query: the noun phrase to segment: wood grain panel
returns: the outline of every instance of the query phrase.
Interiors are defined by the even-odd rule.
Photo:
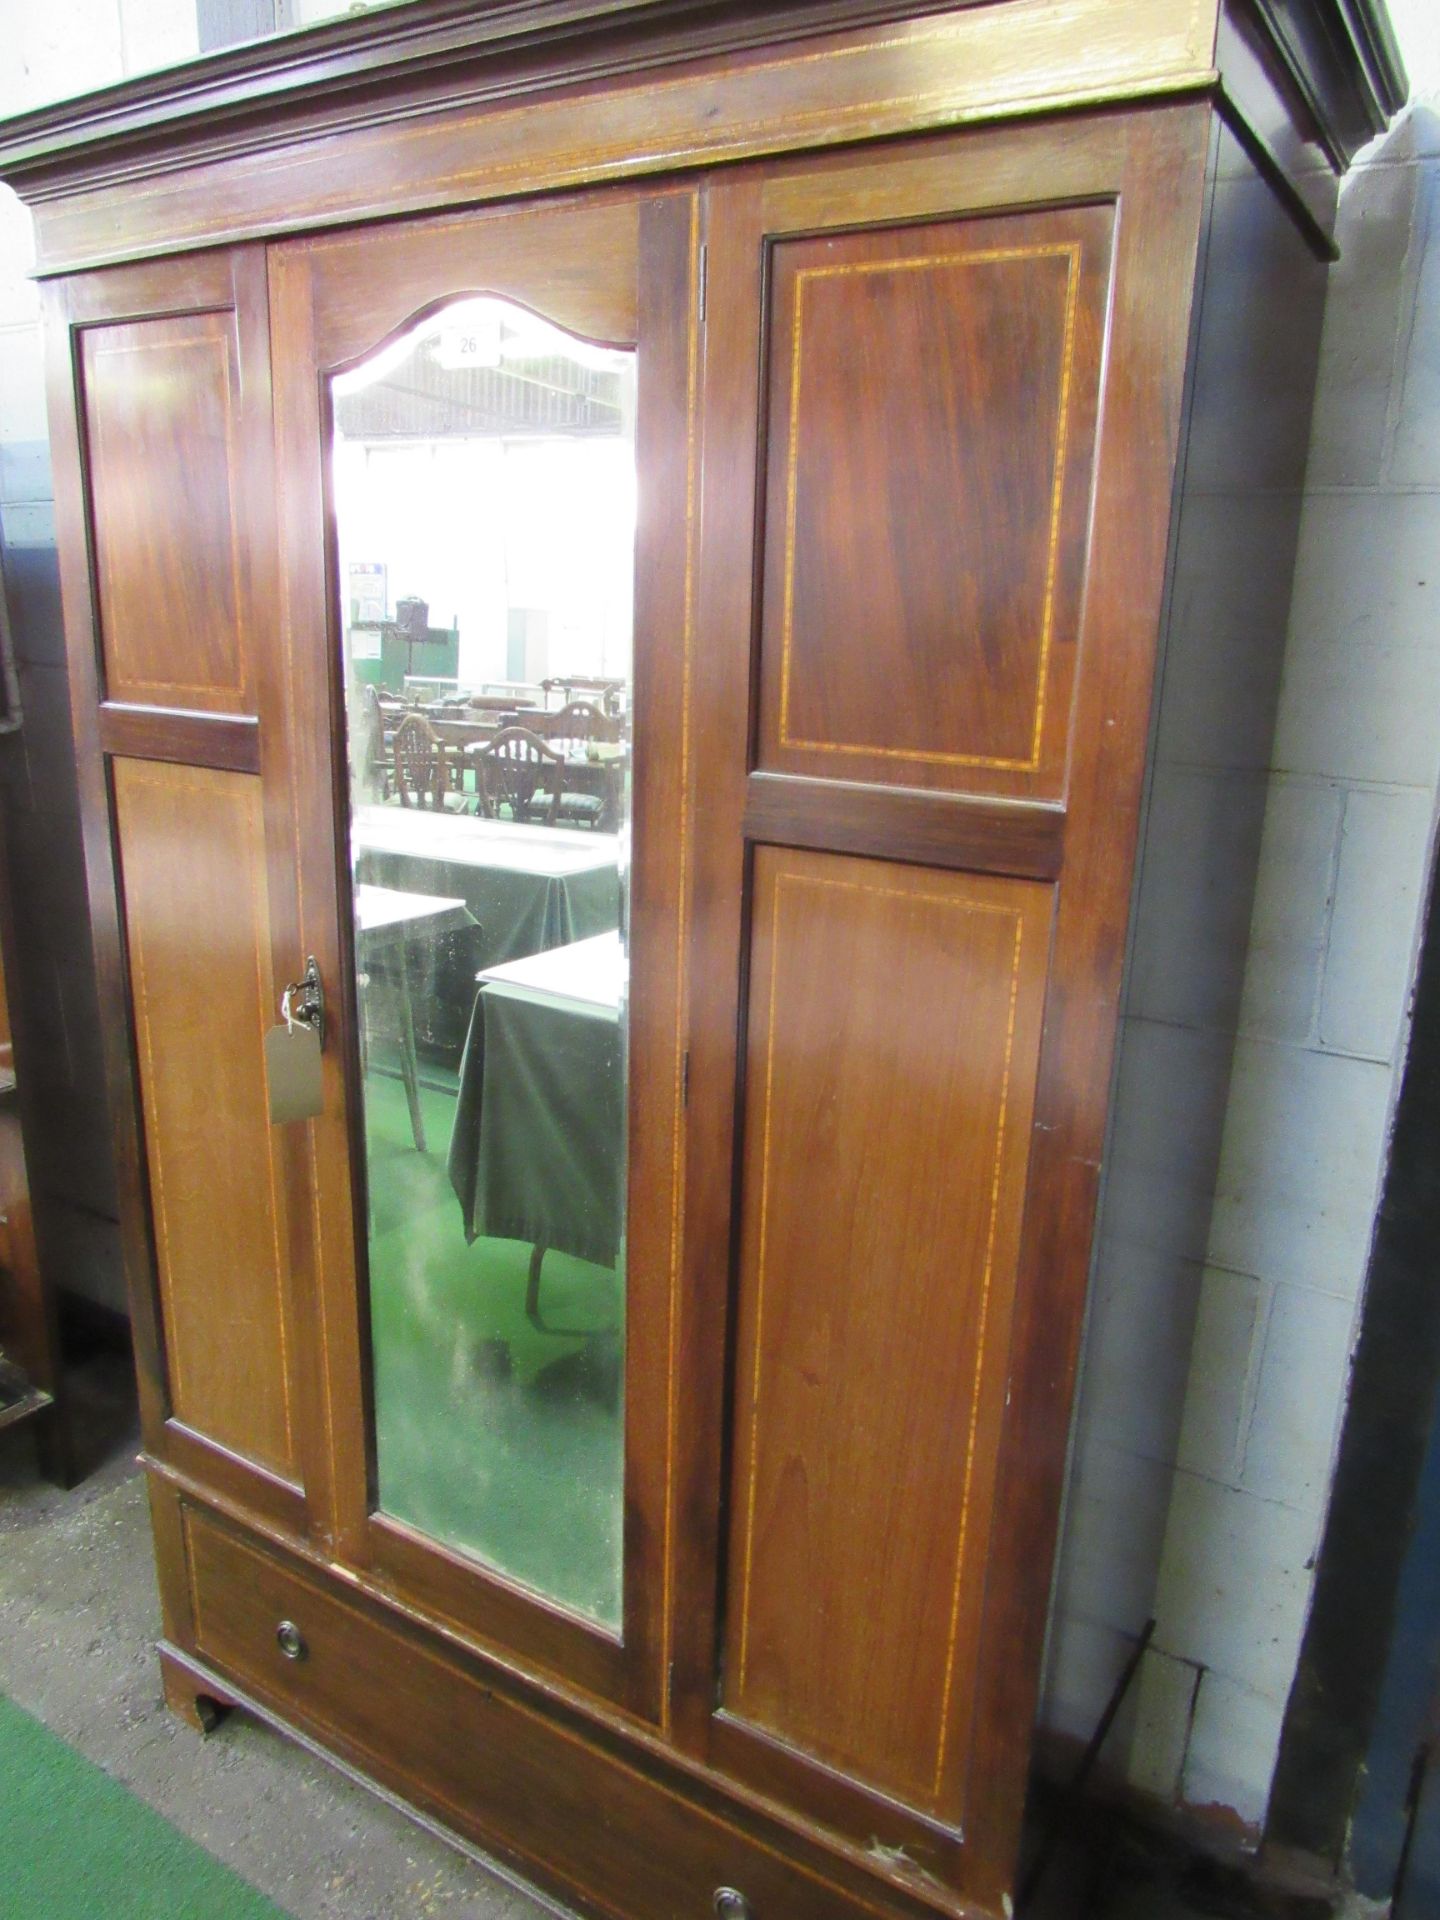
[[[433,310],[447,300],[486,292],[534,306],[547,320],[583,338],[612,345],[634,345],[638,330],[638,231],[633,190],[546,205],[514,207],[406,223],[386,231],[383,242],[387,273],[377,286],[375,263],[378,236],[369,231],[296,242],[288,251],[307,256],[312,282],[318,363],[329,370],[375,352],[385,339],[413,322],[418,309]]]
[[[236,502],[238,380],[233,313],[223,311],[169,316],[87,329],[81,336],[82,409],[88,451],[104,693],[112,700],[234,713],[247,706],[243,600]]]
[[[163,760],[256,774],[261,770],[259,722],[252,716],[222,716],[104,702],[98,709],[97,720],[102,751],[120,757]]]
[[[771,769],[908,785],[1056,795],[1061,788],[1080,617],[1113,211],[1100,205],[779,240],[772,251],[764,562],[760,765]]]
[[[983,1579],[985,1521],[1021,1217],[1053,889],[1042,883],[935,872],[823,854],[758,850],[756,857],[741,1221],[741,1269],[724,1710],[913,1807],[945,1814],[957,1801],[975,1614]]]
[[[260,786],[245,774],[120,758],[113,768],[116,825],[171,1413],[199,1434],[286,1477],[294,1473],[286,1315],[283,1198],[278,1175],[278,1132],[269,1127],[262,1046],[273,1003]]]
[[[926,865],[1050,880],[1058,877],[1062,864],[1065,815],[1062,807],[1000,799],[919,792],[777,774],[751,773],[746,783],[745,835],[751,842],[875,856]]]

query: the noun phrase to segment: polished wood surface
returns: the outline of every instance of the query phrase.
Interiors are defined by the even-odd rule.
[[[989,1342],[1006,1328],[1015,1275],[1048,954],[1049,887],[814,854],[756,853],[740,1216],[739,1316],[723,1708],[910,1805],[958,1818],[963,1801],[975,1619],[985,1576],[967,1521],[987,1506],[1003,1370]]]
[[[209,715],[107,702],[101,705],[98,716],[100,740],[106,754],[127,758],[160,760],[255,774],[261,770],[260,726],[254,717]]]
[[[63,161],[57,191],[22,165],[9,171],[35,194],[40,269],[51,273],[143,254],[515,196],[927,128],[940,130],[1063,105],[1084,105],[1203,88],[1212,81],[1215,0],[1012,0],[981,6],[970,2],[936,14],[906,19],[904,7],[878,7],[867,25],[823,33],[824,9],[811,9],[798,42],[783,43],[784,19],[755,8],[737,36],[678,35],[655,46],[641,24],[594,45],[591,69],[573,46],[536,50],[529,60],[507,49],[500,75],[441,66],[411,85],[386,115],[343,128],[344,108],[323,101],[307,128],[304,109],[258,143],[253,115],[240,135],[243,165],[201,113],[186,166],[176,167],[177,135],[161,142],[164,160],[139,187],[107,205],[80,160],[76,192],[66,193]],[[132,138],[125,178],[136,185],[136,157]]]
[[[241,541],[234,494],[238,376],[232,314],[221,311],[94,327],[81,340],[82,405],[89,461],[103,681],[108,698],[159,706],[242,712],[249,705],[247,648],[239,578]]]
[[[1058,795],[1063,781],[1085,562],[1113,210],[1092,206],[776,240],[770,252],[760,750],[762,768],[884,783]]]
[[[584,339],[614,345],[634,344],[638,322],[637,229],[633,192],[497,211],[481,222],[469,214],[405,223],[384,235],[385,272],[376,276],[376,235],[352,233],[293,243],[286,253],[306,259],[315,317],[314,353],[320,366],[337,369],[372,353],[424,311],[457,297],[487,293],[524,300],[522,289],[544,286],[544,318]]]
[[[267,1107],[261,1040],[278,1004],[270,974],[260,790],[256,781],[239,774],[120,759],[113,770],[117,832],[138,1054],[156,1260],[163,1303],[170,1407],[179,1421],[248,1459],[292,1478],[296,1460],[289,1377],[289,1330],[282,1292],[284,1207]]]
[[[120,1220],[146,1445],[157,1457],[173,1458],[228,1489],[250,1482],[259,1509],[298,1521],[304,1504],[296,1487],[170,1419],[161,1295],[156,1272],[127,958],[120,910],[109,774],[103,744],[99,609],[95,598],[93,498],[86,485],[81,355],[87,331],[161,318],[184,320],[198,312],[234,312],[243,374],[236,425],[238,508],[251,535],[244,543],[239,578],[250,627],[270,545],[264,510],[272,492],[266,333],[255,326],[253,289],[264,264],[261,248],[125,267],[47,288],[47,383],[55,484],[57,530],[92,930],[119,1193]],[[119,722],[132,742],[137,729],[147,744],[201,727],[228,731],[244,723],[234,716],[138,709]],[[281,898],[272,868],[270,896],[272,919]],[[290,1209],[291,1238],[304,1210]]]
[[[963,1801],[905,1808],[861,1779],[705,1700],[716,1643],[728,1645],[734,1621],[705,1591],[698,1554],[679,1644],[677,1723],[717,1765],[855,1839],[869,1836],[978,1900],[1000,1906],[1018,1839],[1020,1750],[1031,1720],[1045,1602],[1032,1570],[1049,1562],[1064,1445],[1065,1393],[1074,1362],[1099,1166],[1165,555],[1178,426],[1210,110],[1200,106],[1070,124],[1062,142],[1046,127],[1023,127],[739,174],[711,195],[706,484],[700,583],[707,831],[697,878],[709,939],[692,1049],[691,1126],[698,1143],[691,1209],[701,1231],[721,1236],[694,1252],[694,1339],[717,1355],[737,1338],[721,1306],[734,1161],[728,1143],[730,1093],[742,1071],[733,1036],[745,1027],[746,873],[765,856],[747,837],[787,844],[785,775],[733,772],[749,730],[750,664],[756,614],[754,556],[769,552],[775,503],[764,479],[762,285],[766,263],[792,235],[819,236],[927,217],[1122,202],[1127,210],[1113,260],[1101,430],[1093,461],[1093,506],[1074,698],[1074,742],[1062,805],[1039,809],[1052,836],[1046,857],[1062,875],[1052,941],[1013,1316],[991,1334],[1008,1370],[1009,1401],[996,1406],[996,1480],[966,1521],[986,1577],[964,1626],[971,1726]],[[919,862],[918,825],[948,798],[838,781],[834,849],[885,857],[884,832],[910,823],[896,850]],[[718,1514],[728,1506],[723,1447],[696,1435],[687,1459],[693,1511]],[[997,840],[973,865],[1014,869],[1016,802],[991,801]],[[824,847],[823,808],[815,801],[803,845]],[[691,1380],[708,1424],[706,1373],[698,1363]],[[723,1591],[734,1601],[733,1537]]]
[[[748,840],[761,844],[814,848],[873,855],[940,867],[1045,879],[1057,878],[1063,861],[1064,810],[1059,806],[900,790],[881,790],[855,783],[755,772],[746,781],[744,831]]]
[[[147,71],[129,81],[19,115],[9,123],[4,158],[38,191],[69,172],[98,185],[112,150],[135,145],[135,136],[174,144],[180,124],[204,114],[213,152],[262,100],[268,103],[267,125],[250,129],[249,151],[295,139],[308,119],[332,118],[337,98],[360,82],[384,81],[392,96],[408,97],[404,84],[423,77],[433,93],[475,91],[480,61],[503,61],[508,69],[501,88],[480,84],[483,92],[527,92],[540,75],[561,72],[571,80],[632,70],[647,56],[653,61],[699,54],[726,58],[754,46],[887,21],[908,10],[889,0],[629,0],[521,0],[477,14],[464,0],[422,0],[359,30],[353,18],[318,22],[302,39],[261,37],[175,68]],[[1157,33],[1173,32],[1182,0],[1161,0],[1151,11]],[[1189,24],[1198,42],[1208,23],[1193,8]],[[535,67],[514,60],[521,47],[542,57]],[[623,33],[580,33],[598,26],[621,28]]]
[[[1333,236],[1340,183],[1325,150],[1330,143],[1325,124],[1308,113],[1297,116],[1294,110],[1293,80],[1284,57],[1250,0],[1224,0],[1218,25],[1215,61],[1221,82],[1220,110],[1246,142],[1250,164],[1263,168],[1280,198],[1322,257],[1338,258]]]
[[[342,83],[256,111],[176,124],[22,162],[40,202],[44,265],[180,252],[73,278],[52,296],[57,510],[123,1163],[172,1697],[249,1699],[597,1912],[671,1916],[737,1884],[765,1915],[1003,1915],[1011,1890],[1113,1054],[1215,84],[1213,1],[1019,0],[941,8],[716,7],[684,22],[668,4],[556,40],[564,0],[532,38],[374,71],[363,105]],[[495,292],[640,355],[625,1618],[604,1633],[377,1515],[366,1371],[365,1225],[325,380],[449,298]],[[266,1130],[250,1057],[275,988],[313,952],[330,991],[324,1113],[310,1125]],[[250,1211],[194,1226],[203,1115],[218,1092]],[[199,542],[170,554],[158,507],[177,448],[196,480]],[[111,422],[125,422],[152,476],[126,505]],[[163,851],[179,817],[216,849],[200,876]],[[249,1401],[225,1378],[193,1388],[220,1345],[245,1350]],[[276,1664],[276,1610],[315,1636],[313,1661]],[[126,567],[119,531],[157,548],[150,594]],[[153,416],[136,370],[154,357],[165,376]],[[1041,111],[1144,95],[1147,105],[1100,113]],[[195,638],[164,602],[200,608]]]
[[[183,1501],[178,1509],[193,1603],[182,1644],[171,1655],[201,1698],[246,1699],[319,1740],[559,1895],[616,1920],[670,1920],[681,1914],[707,1915],[717,1887],[742,1890],[758,1915],[795,1920],[919,1920],[936,1906],[889,1890],[875,1869],[827,1853],[759,1809],[742,1811],[683,1782],[654,1755],[632,1750],[569,1717],[540,1714],[500,1676],[468,1669],[461,1655],[305,1570]],[[305,1653],[297,1660],[281,1654],[276,1631],[285,1620],[299,1629]],[[444,1712],[393,1711],[394,1698],[444,1704]],[[946,1900],[941,1910],[962,1920],[979,1920],[968,1903]],[[230,1678],[207,1683],[207,1670]]]

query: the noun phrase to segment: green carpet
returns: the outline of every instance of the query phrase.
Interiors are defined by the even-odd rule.
[[[0,1916],[22,1920],[189,1920],[285,1920],[281,1910],[100,1769],[0,1695]]]
[[[428,1152],[415,1151],[402,1085],[373,1063],[364,1088],[370,1198],[370,1309],[379,1505],[384,1512],[485,1561],[592,1619],[619,1627],[623,1494],[623,1410],[619,1396],[621,1283],[617,1273],[556,1251],[546,1254],[541,1309],[555,1325],[595,1330],[590,1337],[562,1338],[537,1331],[523,1314],[530,1246],[498,1238],[466,1243],[461,1209],[445,1169],[456,1100],[452,1077],[426,1068],[421,1097]]]

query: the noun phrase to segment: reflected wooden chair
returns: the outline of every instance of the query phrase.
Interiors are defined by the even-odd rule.
[[[548,740],[617,743],[624,738],[620,718],[605,713],[591,701],[576,698],[557,710],[536,717],[530,724]]]
[[[464,806],[464,794],[452,796],[448,760],[443,743],[428,720],[420,715],[409,712],[395,729],[391,746],[390,766],[394,785],[402,807],[439,811],[452,810],[447,804],[453,797]]]
[[[624,745],[627,737],[625,721],[619,716],[602,712],[592,701],[580,699],[542,717],[545,737],[567,755],[567,784],[558,819],[559,824],[614,831],[618,826],[622,808]],[[618,749],[614,756],[597,750],[602,747]]]
[[[502,808],[508,808],[513,821],[528,821],[538,818],[553,826],[560,817],[565,785],[565,758],[528,726],[505,726],[491,740],[473,745],[467,754],[476,771],[478,806],[483,818],[502,819]]]

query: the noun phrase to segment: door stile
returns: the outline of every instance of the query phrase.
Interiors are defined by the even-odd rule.
[[[680,1403],[680,1308],[685,1240],[686,1059],[693,873],[697,833],[693,761],[696,555],[698,538],[701,197],[691,190],[653,198],[641,206],[638,285],[641,386],[636,455],[640,486],[635,619],[637,709],[631,923],[633,931],[630,1048],[628,1207],[631,1255],[627,1374],[635,1381],[663,1381],[663,1392],[627,1393],[624,1637],[633,1711],[666,1727],[670,1711],[668,1679],[675,1603],[674,1568],[679,1551],[675,1469]]]
[[[280,344],[273,365],[282,706],[288,726],[284,792],[276,797],[281,831],[289,842],[297,905],[293,979],[314,955],[326,990],[326,1040],[322,1055],[323,1112],[313,1121],[285,1129],[307,1140],[315,1318],[309,1359],[318,1477],[313,1498],[317,1539],[341,1562],[362,1569],[368,1562],[369,1471],[365,1448],[363,1340],[352,1287],[356,1242],[351,1196],[348,1059],[353,1043],[353,1000],[341,990],[350,970],[341,928],[336,832],[341,802],[337,792],[336,713],[330,657],[327,561],[331,548],[318,372],[314,365],[314,315],[306,249],[301,243],[268,250],[270,339]]]
[[[727,1367],[737,1075],[747,874],[743,827],[749,754],[762,256],[746,239],[759,225],[760,179],[745,171],[706,193],[706,315],[699,380],[704,432],[695,615],[693,787],[705,799],[695,835],[689,1011],[689,1091],[678,1381],[686,1418],[676,1437],[677,1526],[671,1651],[671,1732],[677,1743],[699,1758],[707,1752],[716,1697],[723,1490],[726,1449]]]
[[[144,1446],[151,1455],[162,1456],[167,1412],[165,1345],[146,1182],[138,1087],[129,1010],[129,986],[118,892],[118,864],[113,838],[109,768],[100,741],[100,685],[85,487],[72,284],[59,280],[42,285],[49,430],[54,459],[56,531],[89,905],[118,1184],[122,1252],[130,1300]]]

